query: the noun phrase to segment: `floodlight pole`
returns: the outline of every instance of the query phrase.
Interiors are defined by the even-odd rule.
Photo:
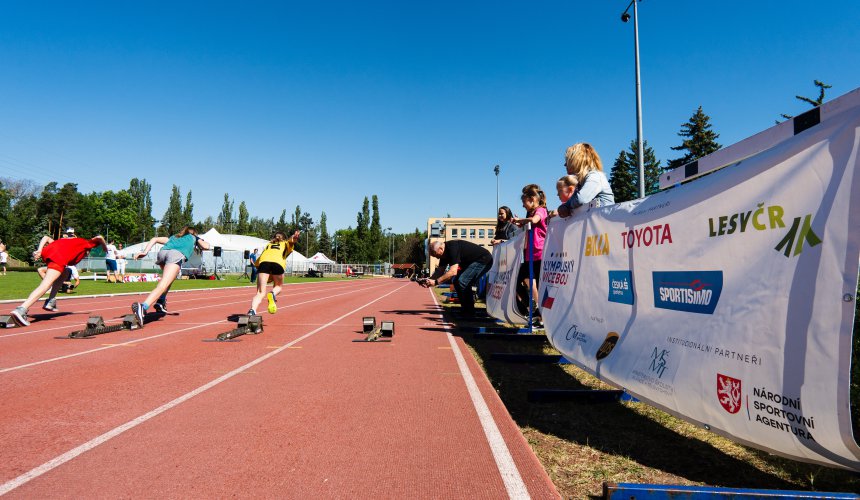
[[[637,0],[631,0],[621,17],[622,21],[626,23],[629,19],[628,11],[631,5],[633,6],[634,36],[635,62],[636,111],[637,123],[637,159],[639,175],[639,198],[644,198],[645,192],[644,158],[643,141],[642,120],[641,97],[640,65],[639,54],[638,19],[638,11]]]
[[[496,211],[498,211],[499,207],[499,179],[500,167],[497,163],[494,168],[494,172],[496,177],[497,182],[496,197]]]

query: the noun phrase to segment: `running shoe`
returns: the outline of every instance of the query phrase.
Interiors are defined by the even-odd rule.
[[[43,304],[43,309],[49,311],[57,311],[58,309],[56,303],[56,299],[51,299],[47,301]]]
[[[27,310],[20,306],[14,309],[11,314],[15,322],[21,326],[29,326],[30,324],[27,318]]]
[[[267,294],[268,302],[268,312],[271,314],[275,314],[277,310],[276,298],[275,297],[272,291]]]
[[[544,325],[540,316],[534,316],[532,319],[532,324],[533,328],[539,329],[543,329]]]
[[[257,314],[255,310],[253,309],[249,309],[247,315],[250,316],[256,316]]]
[[[168,311],[166,307],[166,303],[156,302],[154,305],[155,310],[160,313],[168,313]]]
[[[144,316],[145,312],[143,308],[141,303],[136,302],[131,305],[132,312],[137,316],[140,326],[143,327],[144,323]]]

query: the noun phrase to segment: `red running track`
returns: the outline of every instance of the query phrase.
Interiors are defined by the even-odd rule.
[[[134,296],[59,301],[63,315],[49,314],[25,328],[0,330],[0,493],[16,498],[151,497],[344,497],[551,498],[559,495],[462,340],[449,334],[431,292],[406,281],[378,279],[285,286],[276,315],[264,314],[265,332],[229,342],[211,342],[217,334],[235,327],[226,317],[246,311],[253,292],[251,288],[173,293],[169,301],[171,313],[140,330],[114,332],[86,339],[66,339],[69,332],[82,328],[89,314],[100,314],[111,324],[127,313]],[[396,334],[391,343],[359,343],[362,315],[395,321]]]

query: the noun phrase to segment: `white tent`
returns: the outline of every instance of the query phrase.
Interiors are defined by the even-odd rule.
[[[292,272],[303,272],[309,269],[315,269],[312,262],[298,251],[293,251],[287,258],[285,271],[289,273]]]
[[[210,245],[210,250],[204,251],[202,255],[194,253],[183,266],[197,268],[202,266],[210,273],[217,268],[221,272],[242,272],[248,263],[244,258],[244,251],[262,250],[269,241],[260,238],[244,235],[222,234],[213,228],[199,236]],[[130,260],[145,248],[147,241],[133,245],[130,245],[121,251]],[[155,267],[154,260],[156,255],[163,245],[156,243],[151,249],[147,257],[149,267]],[[216,259],[213,254],[214,247],[221,247],[222,255]]]
[[[336,264],[336,262],[332,260],[325,255],[321,252],[316,253],[316,254],[309,258],[310,261],[316,264]]]
[[[210,230],[199,236],[204,240],[209,243],[211,247],[218,246],[223,250],[242,251],[248,250],[251,251],[264,248],[268,241],[257,237],[243,235],[225,234],[219,233],[215,228],[211,228]]]

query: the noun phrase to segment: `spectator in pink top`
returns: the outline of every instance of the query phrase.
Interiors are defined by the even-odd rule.
[[[531,253],[533,282],[531,299],[535,305],[538,304],[538,296],[537,283],[539,282],[543,249],[547,231],[547,221],[546,196],[539,186],[535,184],[529,184],[523,188],[521,198],[523,206],[526,210],[526,217],[513,219],[513,223],[521,227],[531,222],[531,230],[525,246],[524,262],[521,267],[518,274],[518,302],[525,313],[528,309],[529,265],[530,252],[529,241],[531,241],[534,248]],[[533,318],[533,326],[542,327],[539,308],[535,307],[535,314]]]

